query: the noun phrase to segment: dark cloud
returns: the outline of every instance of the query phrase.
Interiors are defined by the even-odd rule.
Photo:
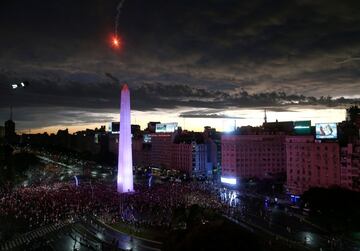
[[[223,90],[209,90],[204,88],[192,87],[189,85],[168,85],[160,83],[144,83],[133,87],[130,83],[133,110],[150,111],[155,109],[189,107],[223,109],[230,108],[260,108],[285,109],[289,106],[305,106],[320,105],[328,107],[335,107],[352,104],[359,103],[359,99],[341,98],[333,98],[330,96],[323,96],[319,97],[300,95],[274,91],[255,93],[249,93],[243,89]],[[43,106],[54,107],[76,107],[79,109],[117,109],[119,102],[121,84],[104,82],[88,84],[77,82],[58,83],[48,79],[44,80],[29,80],[30,86],[24,89],[20,89],[12,90],[10,86],[2,85],[1,90],[5,95],[0,101],[0,107],[6,107],[11,103],[16,107],[39,107]]]
[[[1,92],[6,94],[0,101],[0,113],[2,120],[8,119],[8,108],[11,103],[16,111],[15,120],[20,124],[20,128],[34,128],[58,125],[65,126],[90,123],[105,123],[115,119],[109,115],[118,113],[120,90],[120,85],[113,83],[103,83],[87,84],[71,82],[65,85],[50,81],[36,81],[32,80],[27,88],[23,89],[11,90],[9,86],[1,86]],[[360,104],[360,99],[338,98],[333,98],[329,96],[319,98],[311,96],[288,94],[284,92],[268,92],[251,94],[242,89],[222,91],[197,88],[186,85],[167,85],[159,83],[146,83],[131,87],[132,109],[139,111],[153,111],[161,109],[191,109],[198,108],[198,110],[179,113],[182,118],[221,118],[242,119],[243,117],[232,115],[227,115],[226,111],[234,109],[265,109],[278,112],[291,111],[302,108],[310,108],[341,107],[353,104]]]
[[[118,109],[119,82],[128,82],[132,90],[133,108],[141,111],[190,107],[223,110],[229,108],[263,108],[287,110],[289,106],[316,105],[335,107],[358,102],[360,69],[360,2],[355,0],[338,1],[334,0],[310,0],[280,1],[258,0],[247,1],[229,0],[224,1],[212,0],[153,1],[137,0],[126,1],[122,10],[119,28],[123,43],[123,50],[115,51],[108,44],[113,31],[118,0],[100,1],[23,1],[15,0],[2,3],[0,10],[0,107],[6,108],[11,102],[17,107],[60,107],[83,111],[95,109]],[[7,88],[8,84],[25,79],[31,82],[31,88],[12,93]]]
[[[94,109],[80,110],[76,107],[54,107],[32,107],[28,108],[18,107],[14,108],[13,116],[15,121],[17,125],[17,129],[40,128],[45,127],[58,126],[65,127],[77,125],[82,125],[92,123],[97,123],[106,124],[111,121],[118,120],[108,114],[102,109]],[[0,111],[4,113],[7,119],[9,112],[7,109],[0,109]]]
[[[206,109],[208,110],[195,111],[191,111],[183,112],[179,115],[179,117],[186,118],[211,118],[230,119],[244,119],[244,117],[236,116],[230,116],[218,111],[219,110],[210,110]]]

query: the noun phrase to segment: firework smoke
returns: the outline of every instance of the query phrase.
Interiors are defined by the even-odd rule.
[[[118,38],[118,30],[119,20],[121,12],[122,7],[125,1],[126,0],[121,0],[117,6],[117,12],[115,22],[115,37]]]

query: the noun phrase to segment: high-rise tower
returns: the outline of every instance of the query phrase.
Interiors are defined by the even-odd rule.
[[[121,94],[120,117],[120,129],[119,140],[118,163],[117,188],[118,193],[133,192],[133,183],[132,160],[131,132],[130,104],[130,92],[127,84],[124,84],[122,88]]]

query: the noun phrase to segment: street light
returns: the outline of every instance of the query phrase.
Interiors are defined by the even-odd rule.
[[[13,90],[20,88],[24,88],[28,86],[29,84],[29,82],[27,81],[22,81],[19,83],[11,84],[12,91]],[[10,110],[12,110],[12,104],[10,104]],[[12,95],[12,92],[9,94]],[[12,114],[12,111],[11,112]]]
[[[11,84],[12,89],[23,88],[27,87],[29,84],[29,82],[27,81],[22,81],[22,82],[15,84]]]
[[[11,84],[12,91],[13,90],[20,88],[24,88],[28,86],[29,84],[29,82],[27,81],[22,81],[19,83]],[[14,99],[10,98],[10,105],[9,103],[10,109],[10,116],[9,120],[12,121],[13,113],[12,109],[13,105],[13,100]],[[13,95],[13,91],[12,92],[11,90],[9,94],[11,98]],[[14,125],[15,127],[15,124]]]

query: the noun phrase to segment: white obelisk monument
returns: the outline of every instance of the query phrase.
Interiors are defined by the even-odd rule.
[[[120,117],[120,131],[119,138],[118,161],[117,188],[118,193],[133,192],[133,182],[132,159],[132,153],[131,130],[130,105],[130,92],[127,84],[124,84],[121,91]]]

